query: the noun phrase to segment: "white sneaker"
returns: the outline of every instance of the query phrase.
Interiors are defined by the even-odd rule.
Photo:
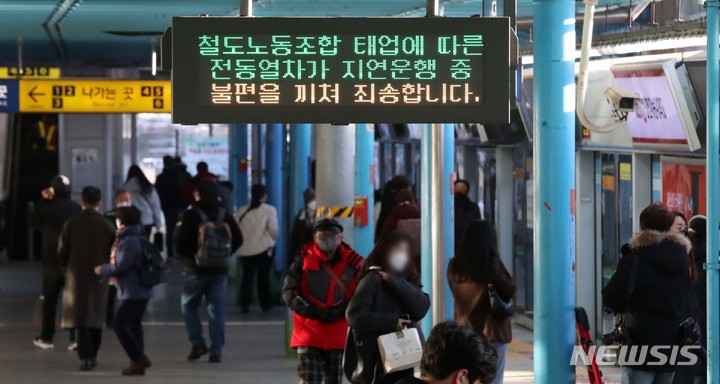
[[[39,337],[36,337],[33,342],[34,345],[39,348],[45,350],[54,349],[54,345],[53,343],[49,341],[43,340]]]
[[[67,350],[70,351],[76,351],[78,347],[77,342],[70,342],[67,347]]]

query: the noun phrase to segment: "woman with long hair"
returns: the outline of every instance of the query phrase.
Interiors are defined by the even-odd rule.
[[[497,371],[493,384],[502,383],[505,360],[506,346],[512,339],[511,321],[509,317],[501,317],[493,313],[490,300],[490,293],[492,288],[503,300],[509,300],[514,297],[516,289],[515,283],[501,260],[498,249],[497,233],[490,222],[478,220],[469,225],[464,235],[462,243],[456,257],[451,260],[448,269],[448,281],[455,300],[455,320],[462,324],[471,326],[478,332],[483,334],[498,352]]]
[[[413,373],[412,369],[385,375],[379,352],[377,338],[381,335],[391,333],[405,326],[416,328],[420,332],[418,322],[425,317],[430,306],[429,296],[422,291],[418,274],[411,261],[411,238],[403,232],[397,230],[388,232],[382,236],[359,272],[357,289],[349,304],[346,314],[348,324],[351,330],[353,343],[346,346],[345,354],[353,354],[356,359],[345,359],[358,361],[356,367],[346,367],[354,370],[348,377],[352,383],[363,384],[394,383],[403,378],[412,377]]]
[[[159,196],[153,185],[147,178],[141,169],[138,165],[132,165],[128,171],[124,188],[131,196],[132,205],[141,211],[142,216],[141,221],[145,235],[149,237],[152,231],[153,226],[159,231],[165,232],[165,220]]]
[[[278,236],[278,218],[276,208],[264,202],[267,200],[267,191],[265,186],[261,184],[254,184],[251,189],[251,199],[250,204],[241,207],[237,210],[235,218],[242,233],[244,241],[238,251],[243,270],[240,291],[239,301],[243,313],[248,313],[252,300],[254,280],[257,275],[258,293],[261,309],[266,312],[271,310],[274,304],[272,297],[270,276],[274,246]]]

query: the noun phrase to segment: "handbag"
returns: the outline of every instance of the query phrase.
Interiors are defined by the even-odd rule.
[[[387,374],[412,368],[419,366],[422,358],[422,343],[417,329],[413,328],[405,328],[389,334],[378,336],[379,353],[382,360],[384,369]]]
[[[492,315],[499,319],[505,319],[511,317],[514,313],[514,307],[511,301],[503,299],[497,292],[494,288],[492,283],[488,283],[487,287],[489,295],[490,305]]]
[[[359,332],[349,329],[345,349],[343,356],[343,372],[350,383],[355,384],[374,384],[377,374],[376,370],[378,366],[379,353],[374,337],[366,333]]]

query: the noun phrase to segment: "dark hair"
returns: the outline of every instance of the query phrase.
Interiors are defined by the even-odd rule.
[[[498,247],[497,234],[495,229],[489,221],[480,220],[476,220],[469,225],[464,235],[458,252],[454,258],[450,261],[449,272],[456,281],[460,282],[471,281],[481,283],[491,283],[497,270],[496,267],[500,262]]]
[[[423,349],[421,365],[420,369],[422,374],[437,380],[445,380],[453,374],[463,369],[467,370],[467,382],[472,383],[478,380],[482,383],[490,383],[496,375],[496,365],[498,358],[498,354],[485,337],[471,328],[452,321],[446,321],[435,326],[432,330]]]
[[[126,181],[127,182],[134,178],[137,179],[143,193],[149,193],[152,189],[152,185],[138,165],[132,165],[128,170]]]
[[[117,208],[116,212],[116,216],[120,223],[126,226],[137,225],[141,223],[142,214],[140,210],[133,206],[128,207],[123,207]]]
[[[198,162],[196,166],[196,170],[199,172],[204,172],[209,170],[209,167],[207,163],[203,161],[199,162]]]
[[[169,155],[165,155],[164,157],[163,155],[163,166],[167,168],[167,167],[171,167],[173,164],[173,157]]]
[[[404,232],[397,230],[393,230],[382,235],[361,268],[358,275],[358,281],[371,273],[370,267],[379,267],[384,271],[388,271],[388,259],[390,249],[399,244],[404,242],[412,249],[413,242],[411,237]],[[407,280],[416,285],[420,286],[420,279],[416,267],[413,263],[412,258],[405,272]]]
[[[209,179],[202,179],[197,185],[196,190],[200,197],[199,205],[200,205],[211,210],[217,209],[215,208],[219,206],[219,194],[218,187],[217,183],[213,180]]]
[[[675,217],[676,218],[680,217],[683,221],[683,222],[687,224],[687,220],[684,214],[678,211],[673,211],[672,213]],[[674,220],[673,221],[674,223]]]
[[[124,194],[128,194],[129,193],[126,189],[122,188],[120,188],[115,191],[114,198],[117,199],[120,195]]]
[[[379,240],[385,220],[390,214],[390,212],[396,203],[396,196],[399,190],[410,189],[411,185],[411,181],[409,177],[403,175],[399,175],[394,177],[389,181],[385,185],[382,192],[380,211],[375,228],[375,237],[376,241]]]
[[[87,186],[82,189],[81,194],[81,201],[86,205],[93,207],[97,207],[102,199],[102,194],[100,189],[96,187],[92,186]]]
[[[671,228],[676,216],[662,203],[658,202],[654,202],[644,209],[641,213],[639,219],[639,225],[641,230],[653,230],[661,232],[666,232]]]
[[[261,184],[256,184],[251,187],[251,198],[250,209],[254,209],[259,207],[262,203],[261,199],[268,193],[265,186]]]
[[[465,186],[469,193],[470,189],[470,185],[468,181],[463,179],[459,179],[454,182],[454,186],[456,187],[461,184]]]
[[[403,189],[398,192],[395,197],[395,204],[398,205],[402,203],[409,203],[413,204],[417,201],[415,201],[415,197],[412,191],[408,189]]]

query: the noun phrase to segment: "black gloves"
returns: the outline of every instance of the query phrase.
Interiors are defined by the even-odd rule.
[[[332,323],[336,322],[345,316],[345,311],[347,304],[343,303],[327,309],[323,309],[310,303],[300,296],[296,296],[289,304],[289,308],[300,316],[319,321],[323,323]]]

